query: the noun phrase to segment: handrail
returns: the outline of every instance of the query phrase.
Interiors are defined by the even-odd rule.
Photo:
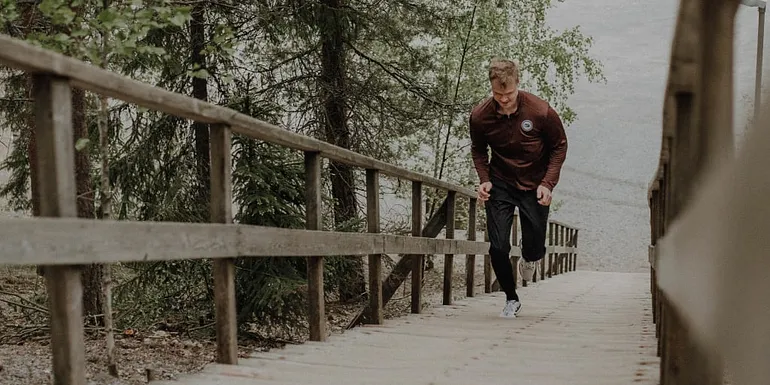
[[[764,156],[757,150],[770,144],[767,128],[752,131],[747,150],[734,160],[732,134],[734,22],[739,0],[681,0],[671,52],[670,66],[664,98],[662,140],[658,167],[648,189],[651,237],[650,253],[651,293],[661,367],[661,385],[680,384],[722,385],[726,367],[738,369],[730,374],[737,384],[765,384],[770,378],[770,370],[765,361],[770,352],[767,334],[751,334],[752,326],[765,328],[770,321],[765,300],[752,294],[770,291],[767,278],[750,274],[741,280],[738,275],[755,268],[757,254],[770,249],[766,236],[747,237],[770,229],[766,217],[757,218],[764,202],[745,203],[748,197],[765,200],[761,192],[769,193],[767,173],[759,172],[759,164],[765,165]],[[733,267],[737,263],[744,263],[743,268]]]
[[[306,256],[308,263],[308,320],[311,341],[326,340],[323,277],[324,255],[369,255],[369,323],[383,323],[382,279],[382,254],[395,253],[412,255],[412,312],[421,313],[422,255],[437,253],[445,255],[443,304],[452,304],[452,259],[455,254],[466,254],[466,296],[474,296],[475,254],[485,255],[485,292],[491,292],[491,272],[487,241],[476,241],[477,202],[474,190],[408,170],[305,136],[291,132],[232,110],[146,84],[0,34],[0,63],[32,73],[36,120],[35,127],[38,163],[41,218],[0,220],[0,264],[42,264],[50,295],[53,374],[56,384],[79,385],[85,383],[80,266],[92,263],[204,258],[212,258],[217,342],[217,363],[237,364],[237,347],[233,258],[241,256]],[[71,94],[73,86],[177,116],[211,124],[210,132],[211,182],[210,224],[162,222],[107,221],[76,218],[76,206]],[[289,229],[233,224],[231,201],[231,148],[232,132],[305,152],[306,229]],[[366,169],[368,234],[329,232],[321,230],[321,157]],[[412,181],[412,236],[380,234],[379,182],[381,173]],[[577,229],[549,219],[548,266],[548,277],[577,269]],[[446,190],[446,239],[434,239],[423,236],[423,184]],[[469,199],[468,240],[454,240],[457,194]],[[511,255],[520,255],[520,248],[514,245]],[[539,279],[545,279],[545,257]]]
[[[412,181],[417,181],[427,185],[445,190],[457,192],[466,197],[476,198],[475,191],[462,186],[392,165],[381,161],[331,144],[317,139],[292,132],[225,107],[219,106],[188,96],[176,93],[117,74],[64,55],[38,47],[0,33],[0,63],[14,68],[32,73],[46,73],[69,79],[72,86],[121,100],[164,113],[204,123],[228,125],[234,132],[256,139],[302,151],[318,152],[322,157],[350,165],[367,169],[374,169],[391,176]]]

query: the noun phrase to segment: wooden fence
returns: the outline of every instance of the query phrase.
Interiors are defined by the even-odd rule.
[[[369,256],[370,322],[383,323],[382,280],[382,254],[403,254],[415,256],[412,266],[412,312],[421,312],[422,257],[427,254],[445,254],[444,305],[452,302],[453,255],[467,255],[467,296],[473,296],[475,256],[488,254],[488,243],[476,240],[477,201],[475,191],[405,169],[308,137],[293,133],[235,111],[145,84],[0,34],[0,63],[33,74],[41,218],[0,220],[0,264],[44,266],[50,301],[54,384],[85,385],[85,363],[80,266],[93,263],[211,258],[213,263],[217,342],[217,363],[237,364],[236,313],[233,258],[244,256],[302,256],[308,258],[309,338],[318,341],[326,339],[323,280],[324,257],[334,255]],[[211,187],[210,220],[209,224],[96,220],[76,218],[76,205],[71,95],[72,86],[191,120],[210,124]],[[305,152],[307,230],[287,229],[233,224],[231,209],[231,138],[232,132]],[[366,169],[368,234],[321,231],[321,161],[322,157]],[[380,234],[379,186],[381,173],[412,182],[412,236]],[[577,257],[577,229],[551,220],[549,224],[548,276],[576,269]],[[423,237],[422,193],[425,186],[446,190],[446,240]],[[455,240],[455,203],[458,196],[469,199],[468,240]],[[485,292],[493,291],[488,256],[485,271]],[[520,248],[514,247],[511,255],[520,256]],[[540,279],[544,278],[545,258]]]
[[[669,73],[664,102],[662,140],[659,167],[649,189],[651,232],[650,260],[652,279],[652,300],[661,366],[661,384],[723,384],[725,380],[733,384],[770,384],[770,329],[769,280],[767,275],[770,270],[770,216],[767,199],[770,194],[770,174],[765,169],[770,148],[770,132],[766,107],[752,128],[740,152],[735,153],[733,139],[733,59],[735,17],[740,0],[681,0],[672,47]]]

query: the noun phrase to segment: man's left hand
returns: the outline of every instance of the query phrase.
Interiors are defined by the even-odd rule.
[[[542,185],[540,185],[537,189],[537,193],[538,203],[544,206],[549,206],[551,202],[552,196],[551,191],[546,187]]]

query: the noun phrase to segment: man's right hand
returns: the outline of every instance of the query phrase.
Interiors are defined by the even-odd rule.
[[[486,182],[481,184],[480,183],[478,190],[478,199],[482,202],[484,202],[488,200],[490,195],[489,193],[493,186],[491,182]]]

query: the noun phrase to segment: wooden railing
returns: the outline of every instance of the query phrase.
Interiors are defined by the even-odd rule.
[[[767,171],[767,153],[770,148],[770,130],[766,105],[759,120],[751,127],[741,151],[734,155],[733,132],[733,52],[735,21],[739,0],[681,0],[672,48],[670,68],[664,102],[662,140],[659,167],[649,189],[651,235],[650,260],[652,279],[652,300],[661,366],[661,384],[723,384],[727,377],[732,384],[770,384],[770,332],[769,280],[766,273],[770,270],[770,217],[767,200],[770,195],[770,175]]]
[[[477,201],[473,190],[417,173],[308,137],[293,133],[232,110],[148,85],[0,34],[0,63],[33,74],[41,218],[0,220],[0,264],[43,266],[50,299],[54,383],[85,385],[85,365],[82,314],[80,266],[93,263],[209,258],[213,260],[217,345],[217,363],[237,364],[236,313],[233,258],[243,256],[303,256],[308,258],[309,327],[311,340],[320,341],[326,339],[323,280],[324,256],[369,256],[370,323],[383,323],[382,280],[382,254],[402,254],[414,256],[412,267],[412,312],[419,313],[421,309],[422,257],[427,254],[445,254],[443,304],[452,304],[453,255],[466,254],[467,296],[473,296],[475,255],[487,255],[485,266],[485,291],[490,293],[492,273],[488,261],[488,243],[476,240]],[[94,220],[76,218],[76,206],[71,95],[72,86],[198,122],[210,123],[211,193],[209,224]],[[231,136],[233,132],[305,152],[307,230],[287,229],[233,224],[231,208]],[[326,158],[366,169],[368,234],[321,231],[321,158]],[[381,173],[412,182],[412,236],[380,234],[379,184]],[[577,229],[551,220],[549,224],[548,276],[576,269]],[[421,235],[423,190],[426,185],[446,191],[446,239],[435,239]],[[454,240],[456,199],[458,195],[469,200],[468,240]],[[521,249],[513,246],[512,255],[521,256]]]

